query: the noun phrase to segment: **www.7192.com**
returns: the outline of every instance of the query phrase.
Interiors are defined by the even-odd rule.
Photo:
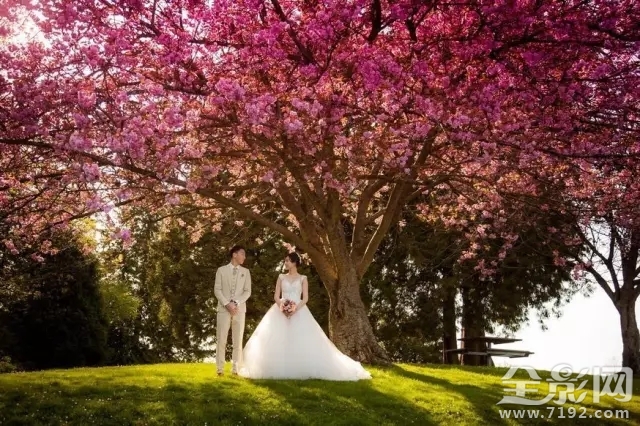
[[[583,418],[610,419],[614,418],[619,419],[629,419],[629,410],[596,410],[592,412],[588,412],[584,406],[579,409],[570,406],[566,411],[563,407],[547,407],[546,411],[543,409],[521,409],[499,410],[500,417],[504,419],[511,418],[517,419],[558,418]]]

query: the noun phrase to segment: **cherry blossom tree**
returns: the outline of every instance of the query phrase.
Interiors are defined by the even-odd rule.
[[[624,228],[609,214],[609,220],[602,219],[594,221],[587,226],[581,227],[581,236],[584,242],[589,249],[589,257],[577,257],[569,256],[581,271],[590,275],[605,292],[614,305],[620,317],[620,327],[623,350],[622,355],[622,365],[633,369],[634,373],[640,373],[640,333],[635,311],[640,290],[640,230],[637,225],[632,228]]]
[[[535,195],[543,186],[570,179],[566,186],[579,185],[579,177],[566,172],[598,160],[638,154],[638,10],[633,1],[469,1],[361,0],[316,2],[284,0],[184,1],[140,0],[25,1],[23,7],[3,5],[0,56],[0,210],[12,226],[3,243],[16,252],[40,231],[99,211],[115,217],[119,206],[138,205],[155,212],[167,205],[183,205],[202,214],[197,235],[227,208],[278,232],[312,260],[330,296],[330,337],[342,351],[363,362],[385,361],[386,353],[376,342],[360,296],[360,282],[383,238],[408,202],[421,195],[430,201],[423,206],[424,217],[438,215],[453,227],[469,215],[483,215],[487,224],[473,238],[507,233],[502,206],[508,193]],[[131,238],[124,224],[114,220],[114,237]]]
[[[556,211],[562,209],[565,215],[571,218],[573,235],[569,238],[563,230],[552,228],[546,230],[555,240],[563,242],[565,248],[558,251],[555,263],[574,265],[574,278],[579,281],[592,279],[607,295],[619,313],[622,350],[622,365],[633,369],[634,373],[640,373],[640,333],[636,316],[636,307],[640,291],[640,209],[637,196],[640,187],[638,173],[640,169],[637,159],[631,154],[603,166],[584,169],[580,175],[581,188],[569,193],[570,198],[557,203],[550,203]]]

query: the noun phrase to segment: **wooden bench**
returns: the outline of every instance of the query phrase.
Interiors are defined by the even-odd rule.
[[[444,351],[444,352],[449,353],[464,353],[468,350],[465,348],[460,348],[456,349],[449,349]]]
[[[444,350],[444,353],[449,353],[466,355],[471,356],[479,356],[483,358],[486,365],[492,365],[491,356],[514,358],[527,357],[535,352],[525,350],[509,349],[503,349],[492,347],[492,344],[510,343],[512,342],[521,341],[521,339],[486,336],[481,337],[464,337],[458,340],[462,341],[464,346],[460,348]],[[479,343],[486,345],[486,349],[483,348],[479,351],[477,345]],[[470,347],[463,347],[468,345],[464,343],[471,343]]]
[[[502,356],[512,358],[524,357],[528,357],[529,355],[534,354],[534,352],[523,350],[505,349],[501,349],[491,348],[486,351],[486,354],[490,356]]]
[[[450,349],[444,352],[451,353],[456,353],[469,355],[486,356],[502,356],[511,358],[526,357],[535,353],[530,351],[522,350],[496,349],[492,348],[485,351],[475,351],[464,348],[457,349]]]

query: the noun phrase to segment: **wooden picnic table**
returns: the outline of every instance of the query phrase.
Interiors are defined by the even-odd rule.
[[[498,344],[511,343],[519,341],[522,341],[522,339],[502,337],[492,336],[480,336],[476,337],[464,337],[457,339],[464,342],[486,343],[488,348],[490,348],[492,344]]]
[[[520,357],[527,357],[534,352],[522,350],[508,349],[492,348],[491,345],[495,345],[522,341],[522,339],[502,337],[492,336],[479,336],[477,337],[465,337],[457,339],[464,343],[464,347],[456,349],[451,349],[444,351],[448,353],[458,353],[464,356],[479,356],[485,359],[486,365],[491,365],[491,356],[497,356],[513,358]],[[480,344],[486,344],[486,349],[480,348]]]

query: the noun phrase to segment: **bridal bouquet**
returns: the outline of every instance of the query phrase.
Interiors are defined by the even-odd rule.
[[[285,301],[280,304],[280,308],[283,313],[288,317],[292,315],[294,313],[296,306],[295,302],[287,299]]]

